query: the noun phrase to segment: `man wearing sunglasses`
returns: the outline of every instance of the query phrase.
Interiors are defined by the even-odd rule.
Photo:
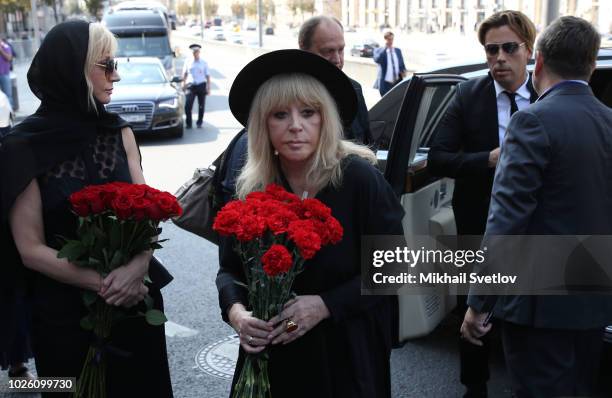
[[[565,277],[565,295],[483,296],[470,289],[469,306],[461,330],[466,339],[477,343],[491,328],[482,326],[482,321],[493,309],[499,321],[508,372],[511,377],[514,397],[577,397],[610,396],[609,392],[596,395],[595,384],[603,343],[604,327],[612,322],[612,298],[609,294],[609,263],[592,253],[609,253],[609,240],[599,240],[612,234],[612,169],[611,165],[612,127],[612,110],[596,98],[588,83],[595,69],[601,38],[597,30],[587,21],[571,16],[556,19],[538,38],[533,76],[534,86],[540,96],[535,104],[512,117],[495,177],[485,236],[528,235],[552,236],[559,235],[570,237],[596,235],[573,248],[561,236],[559,244],[539,244],[534,250],[526,249],[529,254],[524,262],[513,258],[503,258],[504,269],[515,269],[525,263],[545,274]],[[571,249],[566,254],[560,245]]]
[[[489,75],[461,83],[438,128],[428,156],[428,168],[433,175],[455,178],[455,185],[452,202],[458,235],[483,235],[485,230],[494,174],[507,127],[512,115],[518,110],[524,109],[537,99],[537,95],[533,89],[526,66],[532,55],[536,32],[534,24],[521,12],[508,10],[495,13],[482,22],[478,31],[479,40],[482,45],[489,69]],[[489,350],[487,340],[481,347],[460,339],[460,379],[467,389],[465,397],[486,397],[489,374],[488,360]],[[467,249],[474,249],[474,239],[462,239],[462,244]],[[459,310],[463,312],[467,309],[465,296],[459,296]]]

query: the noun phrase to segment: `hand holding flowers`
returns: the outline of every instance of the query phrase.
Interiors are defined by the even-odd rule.
[[[129,315],[120,307],[130,308],[141,302],[145,303],[137,312],[133,312],[128,316],[144,316],[148,324],[156,326],[163,324],[167,319],[162,312],[153,308],[153,301],[148,295],[148,266],[153,250],[161,247],[157,238],[161,230],[158,226],[159,222],[180,214],[181,210],[175,197],[168,193],[160,191],[143,184],[132,184],[120,182],[89,186],[72,194],[69,199],[74,213],[79,217],[76,239],[68,240],[57,254],[58,258],[64,258],[76,265],[97,273],[101,279],[100,288],[96,294],[88,290],[82,292],[83,302],[89,312],[81,321],[81,326],[93,333],[94,338],[77,382],[75,397],[106,398],[106,375],[105,358],[107,354],[113,324]]]
[[[317,199],[302,199],[274,184],[269,184],[263,192],[252,192],[242,201],[231,201],[220,210],[212,228],[221,235],[235,237],[235,249],[241,260],[246,281],[235,281],[247,289],[249,312],[242,302],[233,304],[228,313],[231,325],[239,332],[241,344],[247,356],[233,392],[233,397],[270,397],[270,387],[268,373],[268,355],[265,348],[268,344],[288,343],[303,335],[330,314],[320,296],[296,296],[292,289],[295,278],[303,271],[305,260],[311,259],[323,246],[336,243],[341,240],[343,232],[342,226],[331,214],[331,210]],[[287,330],[286,318],[281,315],[295,317],[292,322],[299,322],[296,330]]]

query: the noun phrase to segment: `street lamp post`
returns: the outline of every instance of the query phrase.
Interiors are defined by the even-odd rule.
[[[202,41],[204,39],[205,19],[205,4],[204,0],[200,0],[201,10],[200,14],[201,20],[201,37]]]
[[[38,37],[39,27],[38,19],[37,0],[30,0],[31,5],[32,23],[32,27],[34,31],[34,36],[32,39],[33,49],[38,49],[39,43]]]
[[[546,13],[546,17],[545,22],[546,26],[550,25],[559,15],[559,0],[548,0],[547,2]]]
[[[257,5],[258,22],[259,40],[259,48],[263,47],[263,7],[262,0],[258,0]]]

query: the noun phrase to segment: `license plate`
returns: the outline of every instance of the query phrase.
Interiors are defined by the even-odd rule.
[[[146,115],[144,114],[125,114],[121,115],[121,117],[128,122],[144,122],[146,119]]]

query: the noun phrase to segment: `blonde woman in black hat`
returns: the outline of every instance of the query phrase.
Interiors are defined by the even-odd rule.
[[[275,182],[302,197],[315,197],[328,205],[345,230],[341,243],[323,249],[306,264],[304,272],[297,277],[293,288],[299,296],[287,303],[281,315],[267,321],[251,317],[245,291],[234,282],[244,280],[243,268],[229,240],[220,243],[220,268],[217,279],[222,316],[240,335],[240,354],[235,375],[239,375],[245,353],[258,353],[268,346],[272,397],[390,397],[390,351],[396,328],[396,297],[382,296],[361,296],[360,249],[362,235],[401,235],[403,210],[391,188],[376,168],[374,155],[368,148],[342,139],[342,120],[353,120],[356,109],[356,96],[349,80],[338,68],[319,56],[299,50],[280,50],[260,56],[245,67],[236,78],[230,92],[229,103],[233,114],[248,130],[248,159],[237,181],[238,196],[243,198],[250,192],[263,189],[268,183]]]
[[[206,96],[210,94],[210,89],[211,85],[210,78],[210,73],[208,65],[200,56],[201,45],[193,44],[189,46],[193,54],[193,59],[186,61],[183,67],[183,88],[187,89],[187,96],[185,105],[186,123],[186,128],[192,128],[192,109],[196,96],[198,100],[198,117],[196,125],[199,129],[202,126],[204,113]]]

